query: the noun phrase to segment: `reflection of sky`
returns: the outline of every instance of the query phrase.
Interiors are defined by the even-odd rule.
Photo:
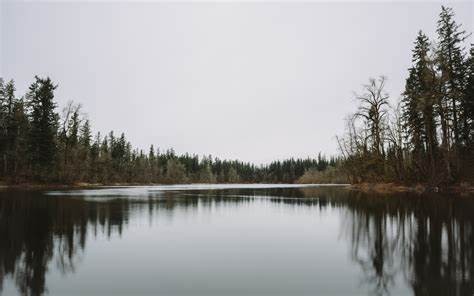
[[[95,199],[99,198],[103,201],[119,198],[135,199],[152,198],[158,198],[162,196],[163,192],[170,191],[208,190],[233,189],[256,189],[289,188],[316,188],[321,187],[340,186],[342,185],[329,184],[325,185],[299,184],[193,184],[189,185],[168,185],[146,186],[129,186],[125,187],[115,186],[109,186],[98,189],[72,190],[64,191],[50,191],[45,193],[46,195],[55,196],[68,196],[83,197],[86,199]]]
[[[50,295],[131,295],[310,295],[368,295],[370,291],[381,291],[386,284],[391,295],[409,295],[411,291],[427,287],[431,295],[447,295],[447,289],[471,289],[473,241],[465,238],[472,237],[474,203],[471,199],[440,195],[424,196],[399,194],[391,196],[370,195],[335,187],[275,188],[262,184],[263,189],[235,189],[197,190],[197,186],[181,186],[186,190],[155,190],[162,187],[104,188],[105,198],[88,193],[70,196],[42,196],[37,192],[15,192],[0,195],[2,236],[8,239],[1,242],[1,254],[16,261],[15,281],[26,271],[35,269],[37,277],[30,284],[20,281],[37,289],[44,274]],[[35,257],[46,263],[47,273],[33,262],[22,260],[29,254],[41,254]],[[4,282],[6,295],[13,295],[11,275],[7,274]],[[134,200],[149,191],[164,198]],[[115,191],[121,191],[122,197],[107,201]],[[54,257],[40,255],[50,248],[54,251]],[[68,250],[73,251],[72,264],[68,264]],[[79,235],[84,233],[86,242],[83,246]],[[90,198],[106,202],[86,202]],[[62,249],[60,242],[66,243]]]
[[[340,238],[340,210],[328,208],[322,210],[312,207],[303,207],[274,203],[263,200],[256,200],[248,203],[199,203],[194,207],[175,207],[171,212],[166,214],[159,210],[150,215],[146,210],[131,215],[128,225],[120,238],[115,235],[110,239],[89,237],[84,258],[74,275],[63,276],[54,268],[48,278],[49,295],[70,295],[70,291],[76,291],[79,296],[89,292],[106,291],[113,295],[141,294],[180,295],[242,295],[249,291],[256,295],[323,295],[367,295],[367,290],[361,286],[360,267],[349,263],[347,243]]]

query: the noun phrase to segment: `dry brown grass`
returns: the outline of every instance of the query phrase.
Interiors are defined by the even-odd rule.
[[[303,176],[300,177],[297,181],[297,183],[302,184],[348,184],[349,181],[346,175],[338,169],[333,167],[330,167],[323,171],[313,170],[309,170],[305,172]]]
[[[426,187],[418,183],[416,186],[406,186],[394,183],[362,183],[360,184],[355,184],[351,186],[351,189],[357,190],[362,192],[386,194],[394,193],[409,192],[422,193],[426,191]]]

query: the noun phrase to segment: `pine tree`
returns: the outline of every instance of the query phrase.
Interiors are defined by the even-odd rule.
[[[6,175],[7,167],[8,140],[8,134],[7,129],[8,123],[8,110],[7,106],[8,106],[6,95],[4,80],[0,77],[0,155],[3,169],[2,170],[3,175]]]
[[[212,171],[211,165],[207,163],[205,164],[204,164],[199,173],[199,182],[204,183],[215,183],[216,181],[216,179]]]
[[[12,130],[14,135],[15,135],[13,144],[10,148],[11,154],[11,166],[9,169],[13,178],[13,183],[14,182],[23,175],[27,174],[26,170],[28,163],[28,157],[26,157],[28,154],[28,138],[30,130],[30,123],[27,114],[25,104],[23,99],[17,99],[14,105],[13,112],[13,123]]]
[[[89,150],[91,146],[91,137],[92,139],[90,124],[89,120],[86,120],[82,126],[81,129],[80,133],[79,142],[82,147],[87,150]]]
[[[459,117],[460,115],[460,104],[463,96],[465,65],[462,44],[466,37],[465,31],[461,29],[461,25],[457,24],[454,19],[454,13],[452,9],[442,6],[442,10],[439,17],[437,30],[439,46],[437,51],[438,59],[438,66],[441,73],[441,82],[442,102],[447,111],[446,119],[449,123],[448,128],[452,131],[453,137],[452,141],[456,148],[461,144],[460,139],[462,127],[462,122]]]
[[[414,48],[412,52],[412,59],[413,65],[409,70],[410,75],[406,82],[405,90],[403,96],[403,118],[409,137],[409,141],[413,149],[414,159],[417,167],[425,170],[423,162],[426,154],[430,164],[430,174],[433,175],[435,168],[435,157],[437,146],[435,103],[436,99],[435,86],[435,76],[430,69],[431,62],[429,58],[429,50],[430,44],[426,35],[420,31],[416,39]]]
[[[80,126],[79,111],[79,107],[77,107],[73,112],[68,124],[69,125],[68,132],[68,142],[71,148],[74,149],[78,145],[79,139],[79,130]]]
[[[154,162],[155,160],[155,150],[153,145],[151,145],[149,151],[148,157],[150,161],[150,162]]]
[[[227,182],[230,183],[238,183],[240,182],[240,178],[235,168],[233,167],[231,167],[228,172]]]
[[[168,159],[166,166],[166,180],[164,180],[168,183],[185,183],[187,182],[186,171],[184,165],[177,160],[175,159]]]
[[[474,143],[474,44],[471,44],[470,55],[466,62],[466,85],[463,98],[462,105],[464,113],[463,115],[464,121],[463,138],[467,145],[468,149],[473,149]]]
[[[80,172],[81,180],[90,179],[91,169],[91,132],[89,120],[86,120],[80,129],[78,155],[78,161],[79,159],[78,167]]]
[[[54,91],[57,87],[53,83],[49,77],[44,79],[35,75],[35,81],[30,87],[27,95],[31,127],[29,137],[29,151],[30,159],[34,172],[37,177],[43,178],[51,174],[50,169],[54,167],[57,154],[56,137],[58,122],[58,115],[55,111],[56,105],[54,101]]]

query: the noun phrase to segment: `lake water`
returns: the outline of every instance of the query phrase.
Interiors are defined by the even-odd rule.
[[[4,295],[307,295],[474,295],[474,196],[421,196],[406,194],[383,196],[357,193],[340,186],[248,185],[190,185],[188,186],[118,187],[89,190],[38,192],[0,191],[0,291]]]

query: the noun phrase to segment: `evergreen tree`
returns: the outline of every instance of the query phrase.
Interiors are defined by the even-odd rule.
[[[463,139],[467,144],[468,149],[473,149],[474,141],[474,44],[472,44],[470,49],[470,53],[469,57],[466,62],[466,84],[465,91],[462,104],[464,122]]]
[[[11,172],[12,181],[15,182],[19,178],[26,177],[28,174],[27,170],[28,162],[28,138],[30,131],[30,125],[26,111],[25,102],[21,99],[15,101],[13,112],[13,125],[11,126],[14,137],[14,141],[10,147],[10,152],[11,158],[9,167],[8,171]]]
[[[186,176],[186,173],[184,165],[175,159],[171,158],[167,160],[166,169],[166,175],[165,179],[166,183],[186,183],[188,180]]]
[[[406,82],[405,91],[403,95],[403,117],[413,152],[416,168],[424,168],[425,153],[429,160],[431,176],[434,173],[437,144],[435,107],[436,97],[435,87],[436,79],[430,68],[429,50],[430,44],[427,37],[420,31],[415,42],[415,46],[412,52],[412,58],[413,66],[409,70],[409,77]]]
[[[92,138],[90,124],[89,120],[86,120],[82,126],[81,128],[79,140],[80,145],[86,150],[89,150],[91,146],[91,136]]]
[[[13,150],[18,140],[19,135],[16,129],[17,126],[15,112],[18,101],[15,97],[15,90],[14,81],[12,80],[5,84],[1,78],[0,80],[0,157],[2,165],[1,175],[7,176],[8,172],[12,170],[15,162],[14,157],[15,152]]]
[[[446,120],[448,123],[448,129],[452,131],[453,137],[453,144],[457,147],[461,144],[460,139],[462,127],[462,120],[460,120],[460,106],[463,96],[465,65],[462,44],[466,37],[465,31],[461,29],[461,25],[457,24],[454,18],[454,13],[452,9],[442,6],[442,10],[439,17],[437,30],[439,46],[437,51],[438,59],[438,67],[441,73],[441,82],[442,104],[446,109]],[[449,139],[447,139],[445,145],[449,145]]]
[[[207,163],[203,165],[199,173],[199,182],[202,183],[215,183],[216,181],[216,179],[212,171],[210,164]]]
[[[79,108],[76,108],[73,113],[69,121],[68,126],[69,124],[68,133],[68,141],[70,146],[74,149],[78,145],[79,139],[79,131],[80,125],[79,112]]]
[[[44,79],[35,75],[35,82],[29,87],[29,91],[27,95],[31,128],[29,136],[29,153],[30,159],[35,175],[39,177],[47,177],[47,172],[54,167],[56,159],[57,148],[56,143],[56,138],[58,119],[58,115],[55,111],[56,105],[54,101],[54,91],[57,87],[53,83],[49,77]]]
[[[79,141],[78,150],[78,160],[79,162],[77,166],[80,172],[80,180],[86,180],[90,178],[91,170],[91,132],[89,120],[86,120],[80,129]]]
[[[227,182],[230,183],[238,183],[240,182],[240,178],[235,168],[233,167],[231,167],[228,172]]]

